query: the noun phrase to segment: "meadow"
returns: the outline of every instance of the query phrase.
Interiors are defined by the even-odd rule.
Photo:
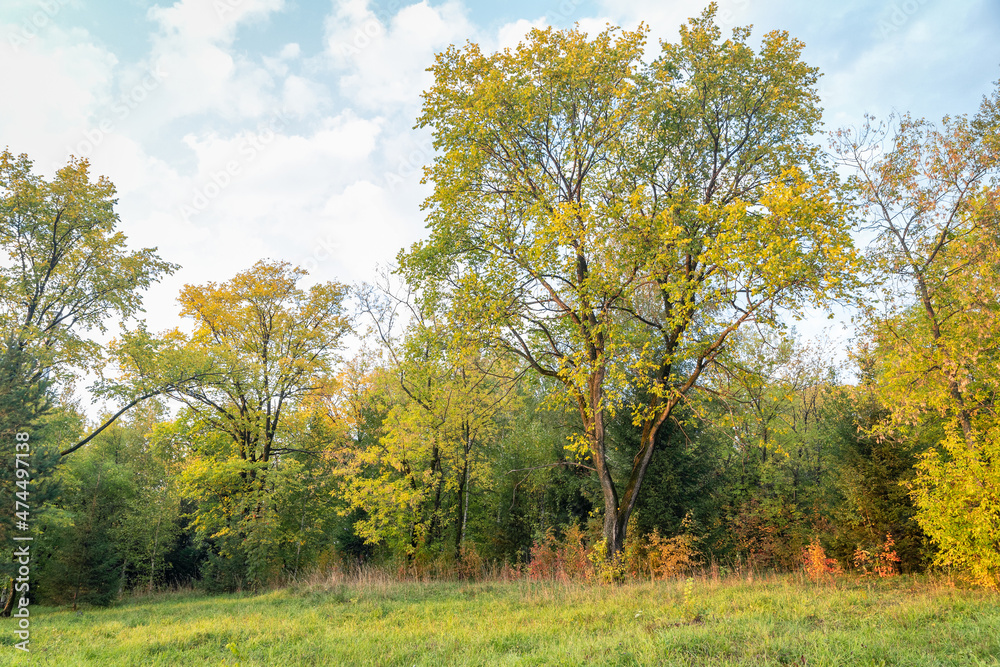
[[[947,580],[902,576],[882,580],[844,576],[814,582],[801,574],[757,576],[706,576],[617,585],[546,581],[402,582],[379,576],[317,580],[257,594],[208,595],[184,592],[129,598],[108,609],[32,608],[31,655],[16,652],[10,620],[0,629],[0,663],[7,665],[99,666],[126,665],[716,665],[1000,665],[1000,598],[995,593],[966,589]]]

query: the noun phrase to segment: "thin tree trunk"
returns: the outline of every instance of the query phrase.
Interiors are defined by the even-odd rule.
[[[10,617],[11,612],[15,595],[14,584],[14,578],[10,576],[8,586],[8,595],[2,611],[0,611],[0,616],[5,618]]]
[[[303,543],[302,536],[304,529],[304,524],[307,506],[304,501],[302,511],[302,515],[300,521],[299,537],[297,546],[295,562],[293,569],[293,578],[297,577],[298,569],[300,561],[300,556],[302,544]]]
[[[471,430],[467,420],[464,425],[464,429],[463,464],[459,489],[459,501],[460,523],[456,538],[456,559],[461,559],[461,550],[465,537],[468,507],[469,483],[469,457],[472,445]]]
[[[154,539],[153,548],[151,552],[150,575],[148,592],[152,593],[154,588],[155,566],[156,553],[158,545],[158,539],[159,529],[163,516],[158,514],[158,518],[154,532]]]

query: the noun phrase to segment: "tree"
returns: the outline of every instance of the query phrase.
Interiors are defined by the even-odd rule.
[[[39,590],[45,598],[60,603],[109,605],[120,591],[122,580],[122,557],[114,537],[115,525],[120,519],[127,503],[136,490],[128,468],[88,451],[87,455],[73,460],[70,466],[60,467],[61,489],[59,500],[39,519],[38,552]]]
[[[73,159],[49,182],[31,173],[32,163],[25,154],[15,157],[7,150],[0,153],[0,243],[11,260],[0,268],[0,320],[6,351],[30,353],[34,367],[28,381],[38,381],[50,373],[60,374],[75,366],[92,367],[101,356],[99,344],[84,337],[83,332],[94,328],[103,332],[112,318],[129,318],[141,309],[141,291],[177,267],[160,259],[152,248],[128,251],[125,236],[114,228],[118,222],[114,185],[104,177],[91,182],[88,161]]]
[[[489,480],[483,448],[496,436],[498,414],[509,408],[519,374],[511,368],[510,359],[468,345],[455,331],[445,304],[408,291],[397,295],[386,278],[385,285],[364,287],[357,293],[362,310],[367,313],[388,359],[379,384],[388,405],[379,441],[352,450],[344,470],[347,481],[344,492],[351,505],[365,511],[367,516],[355,524],[358,534],[373,544],[385,539],[403,545],[411,557],[417,548],[443,542],[444,531],[454,525],[454,555],[460,559],[467,530],[471,490],[474,484],[484,488]]]
[[[881,437],[919,439],[921,431],[936,431],[937,445],[924,453],[911,487],[919,524],[938,548],[937,563],[959,567],[977,582],[995,588],[1000,586],[1000,496],[1000,437],[996,401],[1000,385],[998,348],[1000,344],[1000,222],[997,178],[1000,173],[1000,89],[985,99],[976,117],[946,117],[939,127],[906,115],[879,125],[868,119],[860,130],[843,130],[835,137],[841,160],[855,171],[851,183],[875,238],[870,251],[870,267],[880,282],[879,302],[867,312],[867,335],[875,357],[876,393],[889,414],[874,432]]]
[[[210,383],[222,381],[225,377],[224,369],[217,367],[215,359],[207,350],[191,348],[183,336],[173,333],[158,337],[147,330],[144,322],[131,331],[123,331],[120,337],[109,344],[110,355],[117,360],[118,375],[109,378],[103,375],[90,389],[95,396],[117,400],[122,406],[83,438],[59,452],[60,457],[69,455],[88,444],[139,404],[154,398],[181,394],[186,390],[205,386]]]
[[[105,331],[109,321],[129,318],[141,309],[141,293],[151,284],[177,267],[160,259],[154,249],[128,250],[125,236],[115,228],[118,222],[114,185],[103,177],[91,181],[88,161],[73,159],[49,181],[32,173],[32,161],[25,155],[15,156],[7,149],[0,153],[0,247],[7,257],[0,264],[0,444],[0,501],[6,509],[14,506],[13,436],[15,432],[33,433],[40,416],[49,408],[58,382],[67,380],[76,368],[97,369],[103,356],[100,345],[86,336],[89,330]],[[43,441],[33,438],[32,478],[38,482],[52,471]],[[13,517],[7,510],[0,515],[0,540],[5,541]]]
[[[261,261],[223,284],[185,285],[179,298],[183,315],[194,321],[190,335],[176,330],[155,337],[140,329],[115,347],[123,376],[112,386],[124,396],[141,394],[148,389],[181,401],[186,406],[181,415],[190,444],[180,483],[183,497],[195,503],[194,526],[202,539],[216,544],[215,561],[232,586],[248,576],[251,582],[262,583],[282,567],[295,567],[302,537],[316,525],[307,509],[325,507],[329,489],[318,492],[325,482],[317,479],[330,443],[309,435],[317,398],[330,390],[335,381],[337,354],[350,325],[342,307],[347,287],[334,282],[319,283],[306,289],[298,285],[307,272],[283,262]]]
[[[920,456],[936,439],[932,430],[916,436],[902,432],[890,433],[878,428],[888,417],[889,411],[881,401],[876,372],[877,365],[871,350],[862,349],[858,355],[861,381],[857,387],[844,387],[838,401],[844,416],[839,423],[839,440],[845,444],[836,472],[837,482],[844,498],[836,509],[839,532],[840,556],[846,560],[859,548],[865,549],[884,541],[886,534],[892,534],[902,571],[921,571],[930,563],[931,552],[927,537],[916,520],[916,508],[909,490],[917,473],[915,466]]]
[[[106,432],[100,445],[91,448],[91,456],[110,461],[126,469],[134,489],[124,503],[111,531],[118,553],[122,559],[123,587],[144,588],[150,592],[165,581],[168,564],[165,558],[176,542],[182,526],[177,479],[178,463],[160,427],[167,412],[161,402],[149,402],[142,409],[132,413],[130,421]]]
[[[712,6],[682,29],[680,44],[664,45],[662,57],[648,67],[641,64],[643,33],[608,29],[589,41],[580,31],[534,30],[516,50],[484,56],[475,44],[438,54],[419,125],[433,128],[438,156],[424,177],[436,188],[425,204],[432,236],[400,259],[409,277],[425,286],[448,283],[464,330],[476,333],[483,344],[505,347],[538,373],[557,379],[583,420],[579,446],[592,460],[605,502],[604,534],[612,554],[619,552],[661,426],[696,387],[703,372],[725,351],[731,333],[752,323],[778,325],[781,313],[845,290],[854,256],[844,209],[836,201],[836,179],[808,139],[819,121],[814,71],[799,60],[802,44],[777,31],[764,36],[759,55],[747,43],[749,29],[736,29],[731,40],[721,41]],[[617,409],[629,409],[642,434],[631,468],[616,483],[605,452],[605,413]],[[623,391],[630,382],[642,391]]]
[[[160,337],[134,336],[120,345],[118,358],[127,385],[164,387],[164,376],[186,377],[186,381],[169,385],[164,393],[183,402],[205,429],[224,435],[233,456],[251,463],[268,463],[273,456],[295,450],[282,444],[284,419],[311,393],[319,390],[333,377],[338,349],[350,326],[343,309],[346,286],[333,282],[316,284],[307,290],[297,284],[307,273],[284,262],[261,261],[224,284],[186,285],[179,296],[182,316],[192,319],[195,328],[189,336],[176,329]],[[176,370],[187,363],[187,371]]]

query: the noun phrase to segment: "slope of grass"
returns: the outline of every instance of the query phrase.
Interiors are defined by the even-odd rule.
[[[377,581],[300,586],[259,595],[206,596],[179,594],[133,600],[110,609],[91,609],[80,612],[33,607],[30,657],[15,650],[12,623],[0,625],[0,663],[15,665],[363,665],[831,665],[1000,665],[1000,597],[904,577],[881,581],[842,578],[817,585],[794,575],[751,581],[702,579],[608,586],[548,582],[404,583]]]

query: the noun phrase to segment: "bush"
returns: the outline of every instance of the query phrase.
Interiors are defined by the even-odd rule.
[[[681,575],[699,563],[699,553],[696,547],[697,538],[686,533],[667,538],[660,535],[658,529],[645,536],[635,534],[630,528],[623,551],[615,557],[609,557],[606,540],[599,538],[595,525],[587,532],[573,524],[563,532],[562,539],[551,528],[537,538],[532,546],[528,574],[531,579],[594,580],[603,583],[621,582],[627,578],[641,578],[664,579]],[[684,526],[689,529],[691,523],[686,520]]]
[[[753,498],[742,506],[732,525],[732,531],[736,547],[753,567],[791,570],[798,567],[803,549],[806,545],[805,535],[812,531],[801,511],[792,503],[782,499],[769,499],[761,500]]]
[[[457,572],[460,579],[471,580],[478,580],[483,576],[485,564],[477,549],[475,542],[471,541],[466,541],[461,544],[459,561],[457,564]]]
[[[590,558],[591,549],[585,545],[585,534],[575,523],[565,530],[561,540],[557,538],[554,530],[550,528],[535,540],[532,546],[528,571],[529,579],[558,579],[563,580],[591,578],[592,574]]]
[[[820,542],[818,537],[814,537],[810,544],[803,551],[803,564],[807,574],[812,580],[817,581],[827,576],[839,573],[842,571],[839,563],[836,559],[828,558],[824,549]]]
[[[958,569],[970,582],[995,590],[1000,589],[1000,463],[1000,426],[996,424],[980,433],[973,446],[969,446],[959,433],[953,432],[940,443],[940,448],[928,451],[917,466],[918,474],[911,487],[918,513],[916,519],[938,549],[936,565]]]
[[[900,559],[895,550],[895,543],[891,534],[887,534],[884,542],[866,550],[859,547],[855,550],[853,558],[854,565],[867,576],[889,577],[898,575]]]

